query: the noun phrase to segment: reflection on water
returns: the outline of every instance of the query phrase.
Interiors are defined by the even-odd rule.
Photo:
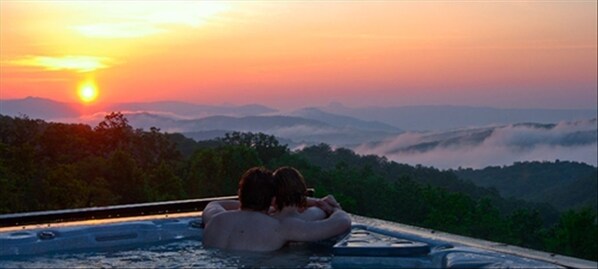
[[[298,268],[331,268],[331,256],[332,254],[331,245],[321,244],[292,244],[282,249],[274,252],[264,253],[251,252],[253,253],[243,252],[219,251],[224,257],[231,256],[237,257],[238,263],[232,266],[243,268],[259,268],[282,267],[287,268],[291,267]]]
[[[253,252],[226,251],[215,249],[204,249],[200,241],[194,240],[185,240],[167,244],[147,246],[128,250],[92,252],[80,253],[46,255],[0,261],[0,268],[104,268],[153,268],[157,267],[168,268],[221,268],[225,267],[248,268],[292,267],[297,268],[331,268],[331,254],[330,245],[324,244],[292,244],[278,251],[265,253]]]

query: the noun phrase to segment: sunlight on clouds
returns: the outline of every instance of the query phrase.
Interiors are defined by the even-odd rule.
[[[155,6],[156,10],[144,15],[143,19],[147,20],[149,22],[157,24],[179,24],[193,27],[197,27],[215,15],[225,11],[229,8],[228,5],[222,2],[214,1],[208,2],[193,2],[177,3],[177,4],[166,8],[163,6]]]
[[[101,23],[97,24],[86,25],[78,26],[71,27],[80,33],[85,36],[91,37],[104,38],[134,38],[141,37],[158,33],[165,31],[154,26],[141,23]]]
[[[114,12],[114,3],[109,6],[104,5],[94,6],[95,3],[84,2],[83,4],[88,5],[99,13],[105,12],[109,16],[113,17],[112,21],[119,21],[112,23],[100,23],[71,26],[71,28],[85,36],[99,38],[137,38],[156,34],[168,31],[167,26],[179,25],[193,27],[199,27],[215,15],[228,9],[228,5],[223,2],[214,1],[204,2],[192,2],[169,2],[168,4],[157,2],[122,2],[117,4],[118,8],[118,12]]]
[[[22,59],[16,60],[9,62],[15,65],[21,66],[40,67],[44,68],[47,70],[73,70],[79,72],[90,72],[99,69],[107,68],[115,61],[106,57],[82,56],[73,56],[69,55],[61,57],[39,56],[28,56]]]

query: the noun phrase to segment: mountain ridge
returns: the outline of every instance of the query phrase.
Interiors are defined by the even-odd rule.
[[[298,109],[286,114],[287,115],[319,120],[338,127],[354,127],[366,130],[373,130],[394,132],[402,130],[409,131],[423,131],[448,130],[468,127],[529,122],[544,124],[595,118],[598,112],[594,109],[514,109],[474,106],[438,105],[406,106],[388,106],[348,107],[338,103],[332,103],[327,106],[321,107],[310,106]],[[125,111],[142,111],[171,113],[182,118],[197,118],[217,115],[240,116],[275,115],[285,115],[285,112],[260,104],[232,105],[208,105],[177,101],[133,102],[126,103],[104,104],[104,109],[100,109],[100,104],[84,106],[80,104],[59,102],[51,99],[35,97],[28,97],[23,99],[0,99],[0,114],[11,116],[25,115],[46,120],[50,120],[80,117],[86,107],[86,114],[92,114],[98,112]]]
[[[351,108],[338,103],[334,103],[318,109],[328,112],[340,114],[363,120],[376,120],[390,125],[399,127],[405,130],[420,131],[448,130],[452,129],[497,124],[503,124],[527,122],[542,123],[550,123],[597,118],[597,109],[512,109],[488,107],[441,105],[408,106],[362,107]]]

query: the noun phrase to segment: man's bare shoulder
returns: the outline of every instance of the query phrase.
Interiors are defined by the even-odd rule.
[[[280,233],[280,221],[263,213],[248,211],[227,211],[215,215],[204,231],[204,243],[206,246],[226,249],[241,250],[264,251],[270,251],[280,248],[286,242]]]
[[[257,225],[257,224],[261,225],[274,226],[279,225],[279,220],[271,217],[265,214],[257,212],[237,210],[231,210],[227,211],[219,212],[211,217],[210,223],[206,223],[206,229],[212,222],[217,226],[225,225],[228,226],[239,226],[237,225],[252,227]]]

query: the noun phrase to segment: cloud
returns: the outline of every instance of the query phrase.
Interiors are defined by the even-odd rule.
[[[151,35],[166,31],[154,25],[137,22],[128,22],[124,23],[100,23],[76,26],[70,27],[85,36],[100,38],[136,38]]]
[[[527,124],[520,124],[471,129],[463,129],[450,132],[414,133],[405,133],[379,143],[368,143],[357,146],[354,150],[360,154],[372,154],[381,155],[395,161],[414,165],[419,164],[445,169],[462,167],[481,168],[493,165],[508,165],[518,161],[553,161],[557,159],[582,162],[596,166],[598,162],[597,135],[596,119],[584,121],[566,122],[549,125]]]
[[[20,66],[39,67],[52,71],[61,70],[71,70],[79,72],[90,72],[99,69],[107,68],[117,62],[109,57],[84,56],[80,55],[69,55],[57,57],[47,56],[30,55],[16,60],[10,61],[9,64]]]
[[[198,27],[214,17],[216,15],[228,9],[229,5],[227,3],[216,1],[194,1],[172,2],[167,5],[156,3],[148,2],[120,2],[115,5],[112,3],[107,5],[102,3],[82,3],[89,8],[93,8],[100,13],[104,13],[111,18],[110,23],[96,23],[71,26],[70,28],[87,37],[111,39],[112,38],[138,38],[163,33],[169,31],[168,26],[177,26]]]

